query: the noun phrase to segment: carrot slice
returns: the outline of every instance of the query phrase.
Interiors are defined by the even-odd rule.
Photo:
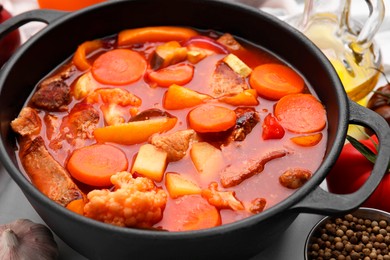
[[[205,104],[197,107],[189,112],[188,116],[188,120],[190,127],[196,131],[201,133],[220,132],[228,130],[236,124],[236,117],[237,119],[236,113],[232,110],[225,107]]]
[[[108,144],[95,144],[93,145],[84,147],[74,150],[70,157],[67,164],[67,169],[73,177],[81,182],[94,186],[110,186],[111,184],[110,177],[117,172],[125,170],[128,168],[128,162],[125,153],[120,149]]]
[[[177,118],[168,118],[162,117],[158,118],[140,121],[136,121],[115,125],[113,125],[95,129],[94,132],[95,139],[100,143],[105,142],[110,142],[129,145],[130,144],[134,144],[141,143],[147,141],[149,137],[156,133],[162,133],[167,131],[173,128],[177,122]]]
[[[256,89],[259,95],[265,98],[272,100],[277,100],[286,95],[291,94],[302,93],[304,86],[304,81],[300,75],[290,68],[284,65],[280,64],[264,64],[259,66],[258,66],[252,71],[249,82],[252,88]]]
[[[87,59],[87,55],[94,51],[95,51],[102,47],[103,45],[102,41],[98,40],[93,40],[95,41],[87,41],[78,46],[78,47],[73,57],[73,62],[78,69],[84,71],[84,70],[88,70],[91,66],[90,62]]]
[[[188,28],[183,27],[167,26],[158,26],[154,27],[148,27],[132,29],[125,30],[121,31],[118,35],[118,46],[128,45],[147,42],[154,42],[161,41],[159,42],[176,41],[181,41],[186,40],[198,34],[195,30]]]
[[[170,218],[168,222],[162,227],[171,231],[185,231],[196,230],[215,227],[221,225],[221,217],[219,212],[216,207],[209,204],[206,199],[203,198],[199,195],[186,195],[174,200],[173,204],[166,208],[164,214],[175,217]]]
[[[147,63],[145,59],[138,53],[134,51],[126,49],[116,49],[107,52],[99,56],[94,62],[92,66],[92,73],[95,79],[104,84],[123,85],[131,83],[136,81],[141,78],[145,71],[147,67]]]
[[[168,87],[172,85],[173,84],[183,85],[191,81],[193,77],[194,73],[194,68],[192,65],[186,64],[177,64],[179,65],[174,65],[160,69],[160,70],[150,72],[148,76],[150,80],[154,82],[158,85],[162,87]]]
[[[83,199],[76,199],[78,200],[74,200],[67,204],[66,208],[78,214],[83,215],[84,211],[84,207],[86,203],[87,202]]]
[[[207,95],[199,93],[193,90],[174,84],[168,88],[168,89],[164,96],[163,103],[164,108],[167,109],[173,110],[187,108],[196,106],[201,104],[207,100],[211,99],[211,97]]]
[[[220,102],[226,103],[235,106],[255,106],[259,104],[259,102],[257,99],[257,94],[256,90],[252,89],[248,89],[232,96],[224,96],[220,98],[219,99]]]
[[[313,146],[317,144],[321,141],[322,137],[322,133],[317,133],[315,134],[314,134],[298,136],[290,138],[291,141],[296,144],[300,146],[306,147]]]
[[[282,126],[286,129],[293,132],[298,133],[310,133],[317,132],[321,130],[325,127],[326,123],[326,112],[321,102],[317,100],[317,98],[310,94],[293,94],[282,97],[276,104],[274,113],[277,118]]]

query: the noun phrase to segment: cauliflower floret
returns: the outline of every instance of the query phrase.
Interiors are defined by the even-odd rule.
[[[141,177],[133,178],[130,172],[117,172],[111,177],[111,181],[114,186],[114,190],[112,191],[106,189],[102,190],[94,190],[88,193],[88,202],[84,208],[84,215],[97,220],[119,226],[128,227],[149,228],[156,223],[161,220],[167,200],[167,195],[165,191],[155,186],[154,182],[147,178]]]
[[[244,210],[244,207],[241,201],[238,200],[235,196],[235,195],[234,191],[219,191],[218,189],[218,185],[216,182],[212,182],[211,184],[210,182],[209,188],[202,191],[202,197],[203,197],[208,200],[209,203],[214,206],[220,209],[221,209]]]
[[[86,99],[87,103],[97,103],[100,97],[103,102],[105,103],[112,104],[116,104],[122,106],[134,106],[138,107],[142,104],[142,100],[140,98],[124,89],[116,88],[112,88],[114,89],[98,89],[96,90],[92,93],[88,95]]]

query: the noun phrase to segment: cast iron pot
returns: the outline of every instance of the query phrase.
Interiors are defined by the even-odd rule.
[[[348,100],[341,84],[332,66],[318,49],[300,33],[279,20],[248,6],[215,0],[131,0],[127,1],[112,1],[72,13],[67,13],[45,10],[37,10],[22,14],[2,24],[0,30],[0,37],[23,24],[32,21],[42,21],[49,24],[21,47],[2,69],[0,77],[0,110],[1,130],[0,149],[2,162],[9,173],[46,224],[64,241],[77,251],[91,259],[151,259],[155,257],[162,259],[199,259],[203,257],[209,258],[242,259],[255,255],[272,242],[289,226],[300,212],[331,214],[349,211],[356,208],[373,192],[385,173],[390,159],[390,131],[386,122],[377,114]],[[49,199],[38,191],[23,174],[17,163],[15,136],[10,128],[10,121],[16,117],[38,81],[55,67],[72,54],[81,42],[114,34],[124,29],[156,25],[177,25],[228,32],[257,44],[269,50],[302,73],[314,88],[327,109],[329,136],[325,158],[322,164],[309,182],[285,200],[262,213],[237,222],[210,229],[187,232],[167,232],[122,228],[98,222],[70,212]],[[325,192],[319,186],[339,155],[345,140],[347,129],[349,123],[354,123],[372,128],[378,136],[381,143],[378,158],[372,174],[364,186],[354,194],[344,195],[336,195]]]

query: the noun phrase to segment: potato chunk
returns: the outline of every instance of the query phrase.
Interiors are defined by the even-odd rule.
[[[221,169],[224,164],[224,161],[222,153],[219,149],[210,144],[206,142],[193,143],[190,153],[191,158],[198,172],[204,175],[209,175],[217,172]]]
[[[235,55],[233,54],[228,54],[223,60],[230,68],[238,74],[244,77],[246,77],[250,75],[252,71],[253,70],[249,67],[241,60]]]
[[[161,181],[167,165],[167,153],[157,148],[153,145],[149,144],[146,144],[141,146],[138,153],[131,171],[132,174],[136,172],[155,181]]]
[[[190,180],[187,179],[181,175],[176,173],[167,173],[165,179],[167,189],[169,194],[171,198],[177,198],[184,195],[196,194],[200,194],[201,192],[201,188],[195,183]]]
[[[76,99],[79,100],[87,96],[96,89],[99,88],[99,84],[94,80],[92,75],[91,72],[88,72],[79,77],[76,82],[73,89],[73,94]]]

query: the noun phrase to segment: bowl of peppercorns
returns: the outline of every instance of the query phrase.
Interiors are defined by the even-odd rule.
[[[335,260],[368,260],[372,259],[383,260],[390,260],[390,213],[372,208],[360,208],[355,211],[341,216],[328,216],[319,221],[312,229],[309,234],[305,244],[305,259],[308,260],[330,259]]]

